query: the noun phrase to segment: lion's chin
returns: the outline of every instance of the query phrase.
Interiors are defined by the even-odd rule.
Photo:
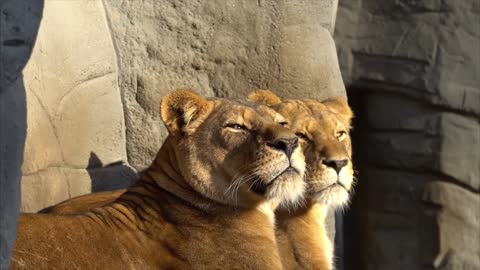
[[[265,194],[268,199],[276,201],[283,207],[295,207],[303,202],[303,197],[306,187],[305,183],[301,174],[294,170],[287,170],[279,176],[274,180],[267,185]]]
[[[349,201],[349,192],[342,186],[338,184],[334,184],[326,188],[319,192],[316,192],[312,197],[313,201],[320,204],[325,205],[333,206],[334,208],[341,207],[345,206]]]

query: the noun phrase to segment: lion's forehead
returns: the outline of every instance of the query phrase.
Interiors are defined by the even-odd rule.
[[[346,140],[339,141],[338,136],[338,131],[343,131],[342,124],[335,123],[329,122],[331,121],[327,121],[315,126],[309,126],[309,131],[316,146],[321,148],[334,149],[344,149],[344,147],[337,147],[337,145],[342,145],[346,143]]]
[[[283,116],[273,109],[267,106],[263,105],[259,105],[255,108],[257,112],[263,116],[268,118],[276,122],[280,122],[285,121],[285,118]]]
[[[277,111],[281,114],[291,123],[290,127],[297,129],[303,129],[310,132],[333,132],[339,129],[345,129],[344,124],[336,117],[334,113],[327,109],[324,105],[317,101],[310,101],[307,103],[302,100],[290,100],[282,104],[277,107]]]
[[[290,122],[294,122],[298,121],[302,122],[307,120],[312,117],[312,112],[306,107],[304,105],[303,107],[301,103],[293,101],[288,101],[286,102],[281,104],[276,107],[275,109]]]
[[[310,128],[320,131],[328,131],[328,132],[332,131],[334,132],[340,129],[345,129],[344,123],[340,121],[335,115],[335,114],[329,111],[322,111],[324,112],[320,112],[313,115],[313,120],[314,118],[316,123],[310,123]]]
[[[271,108],[266,106],[255,103],[247,102],[249,101],[232,100],[217,99],[215,102],[217,109],[217,117],[224,120],[231,119],[236,121],[247,122],[263,123],[274,122],[279,122],[284,121],[284,117]]]

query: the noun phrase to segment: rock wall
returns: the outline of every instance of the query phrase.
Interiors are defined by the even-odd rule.
[[[102,167],[112,164],[119,169],[117,175],[113,174],[114,178],[105,177],[98,181],[130,181],[120,178],[125,167],[121,163],[126,163],[125,132],[123,112],[117,80],[116,56],[102,2],[93,1],[45,1],[42,20],[30,59],[23,70],[27,104],[27,115],[28,125],[23,166],[22,191],[22,211],[33,212],[71,197],[91,192],[97,175],[104,171]]]
[[[339,50],[341,69],[348,86],[350,97],[358,98],[356,109],[358,120],[355,127],[360,129],[356,137],[358,169],[360,173],[356,199],[353,208],[351,230],[356,236],[350,235],[354,243],[347,243],[347,261],[351,262],[349,269],[453,269],[480,269],[480,152],[480,81],[478,75],[480,71],[480,9],[478,1],[395,1],[365,0],[361,1],[341,1],[338,10],[335,37]]]

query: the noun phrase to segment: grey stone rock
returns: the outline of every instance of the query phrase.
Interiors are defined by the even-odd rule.
[[[480,54],[478,54],[478,46],[480,39],[478,32],[478,4],[475,0],[461,1],[388,1],[368,0],[359,5],[359,1],[339,2],[339,18],[335,34],[336,40],[340,47],[342,63],[342,71],[346,81],[358,87],[381,91],[397,92],[426,101],[431,104],[462,111],[480,116],[480,82],[477,75],[480,70]]]
[[[344,80],[354,93],[366,102],[357,115],[362,125],[357,142],[365,153],[359,153],[364,164],[360,167],[362,188],[358,195],[369,203],[355,211],[355,215],[360,215],[358,222],[363,229],[363,238],[357,249],[368,250],[357,257],[363,264],[363,269],[479,269],[478,248],[478,221],[461,215],[470,215],[469,211],[479,211],[480,169],[480,81],[478,76],[480,67],[478,20],[478,0],[459,1],[442,0],[410,1],[354,0],[350,1],[340,1],[335,32],[335,38],[339,51],[340,64]],[[388,169],[387,173],[378,173],[379,168]],[[407,187],[413,189],[407,193]]]
[[[42,209],[73,197],[91,193],[91,180],[89,175],[85,169],[73,169],[59,166],[61,167],[48,167],[38,172],[28,175],[24,175],[22,179],[22,202],[21,211],[24,212],[34,213]]]
[[[458,114],[447,112],[439,112],[417,102],[402,102],[402,99],[395,97],[386,98],[373,95],[369,102],[368,112],[369,118],[369,125],[375,128],[375,132],[371,133],[368,140],[371,150],[369,156],[369,162],[381,166],[389,166],[400,169],[405,169],[417,171],[426,171],[443,174],[453,178],[475,190],[480,190],[480,152],[475,150],[480,148],[480,125],[476,119]]]
[[[421,176],[389,170],[369,169],[359,181],[365,181],[361,184],[366,186],[365,194],[362,194],[364,208],[360,210],[363,217],[363,224],[361,232],[363,242],[361,256],[364,260],[363,269],[389,269],[393,270],[408,269],[415,270],[420,269],[421,252],[425,245],[431,243],[433,238],[428,239],[420,238],[423,221],[421,212],[422,206],[420,202],[424,185],[428,180],[428,176]],[[430,263],[434,259],[430,258]]]
[[[366,192],[362,197],[365,201],[362,211],[364,222],[362,234],[365,241],[363,251],[359,255],[369,260],[364,260],[366,269],[424,269],[428,267],[435,269],[474,269],[478,265],[480,256],[479,247],[480,220],[477,213],[480,208],[480,197],[477,193],[471,192],[434,175],[409,173],[392,170],[383,170],[370,168],[362,180],[368,182]]]
[[[123,110],[117,80],[117,61],[102,1],[56,1],[48,0],[45,4],[42,14],[42,22],[39,29],[29,61],[23,69],[23,80],[25,85],[28,124],[24,160],[22,167],[24,176],[22,182],[22,211],[33,212],[71,197],[91,192],[92,182],[86,169],[96,168],[100,171],[102,166],[118,162],[126,162],[125,132]],[[12,20],[14,25],[20,21]],[[105,183],[113,180],[106,178]],[[114,176],[106,172],[105,176]]]
[[[96,192],[125,188],[131,185],[138,177],[135,171],[127,165],[119,164],[110,166],[88,169],[76,169],[65,167],[50,167],[35,173],[23,176],[22,181],[22,202],[21,211],[34,213],[40,210],[71,198],[91,193]]]
[[[427,183],[422,199],[427,202],[438,205],[440,207],[436,218],[439,225],[438,235],[439,239],[439,250],[434,262],[435,269],[476,269],[480,263],[480,219],[478,212],[480,209],[480,195],[477,193],[472,193],[453,184],[438,181]]]

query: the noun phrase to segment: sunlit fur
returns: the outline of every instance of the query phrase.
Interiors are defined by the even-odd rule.
[[[269,105],[286,118],[290,130],[297,134],[304,134],[307,138],[300,138],[308,169],[307,176],[307,197],[318,203],[338,207],[348,204],[349,192],[353,183],[353,167],[351,157],[352,152],[351,141],[349,134],[351,122],[353,115],[345,99],[341,97],[329,99],[321,102],[313,99],[304,99],[286,100],[282,102],[278,96],[268,90],[258,90],[250,95],[250,99]],[[327,160],[348,160],[347,165],[341,169],[338,175],[334,168],[324,165]]]
[[[349,135],[351,114],[347,104],[343,111],[337,111],[337,107],[333,107],[342,101],[336,100],[330,100],[322,102],[307,99],[305,100],[288,100],[274,107],[280,114],[287,116],[289,123],[289,127],[293,132],[305,134],[307,138],[301,140],[302,145],[308,166],[308,197],[321,204],[337,207],[347,205],[349,198],[349,192],[352,186],[353,180],[353,167],[351,157],[351,140]],[[330,160],[347,160],[348,162],[346,166],[342,168],[338,174],[332,167],[326,166],[324,162]],[[338,134],[345,132],[344,136]]]
[[[72,198],[55,205],[49,207],[42,210],[41,209],[41,213],[52,214],[77,214],[89,211],[95,208],[101,207],[109,204],[114,201],[124,193],[126,192],[126,189],[118,189],[118,190],[99,192],[92,193]]]
[[[21,214],[16,247],[14,252],[12,269],[210,269],[281,269],[281,262],[275,239],[272,204],[282,203],[287,206],[300,200],[304,191],[304,179],[305,165],[300,147],[295,148],[290,159],[282,150],[271,148],[271,142],[281,138],[296,138],[293,133],[281,125],[283,118],[273,110],[265,106],[242,102],[219,99],[208,100],[189,90],[179,90],[163,98],[161,115],[169,131],[169,135],[149,169],[144,173],[140,181],[128,189],[102,194],[95,197],[102,207],[91,209],[95,202],[89,204],[82,209],[68,206],[68,202],[63,203],[60,212],[80,210],[81,214],[57,215]],[[265,187],[265,192],[259,192],[251,187],[260,183]],[[232,128],[233,123],[246,128]],[[88,202],[84,198],[75,202]],[[285,171],[291,165],[291,170]]]
[[[288,129],[280,125],[285,120],[277,112],[265,106],[253,103],[219,99],[211,100],[213,111],[204,123],[197,128],[196,132],[186,139],[180,141],[178,149],[178,163],[185,178],[190,179],[193,187],[199,192],[216,201],[240,207],[249,207],[259,203],[266,199],[273,200],[286,205],[293,204],[302,198],[305,186],[304,178],[305,168],[305,162],[301,147],[297,147],[290,158],[283,152],[269,146],[267,142],[283,137],[296,137]],[[259,194],[252,192],[251,187],[260,183],[268,186],[265,194]],[[232,123],[245,127],[241,129],[231,128]],[[292,172],[283,172],[290,166],[296,169]]]
[[[337,208],[345,206],[349,200],[349,194],[353,181],[353,168],[351,158],[351,141],[349,136],[350,122],[339,116],[340,112],[335,112],[329,109],[328,103],[323,103],[313,100],[289,100],[275,107],[282,114],[288,116],[291,130],[295,132],[304,134],[309,138],[301,140],[309,170],[307,180],[308,185],[306,197],[310,199],[311,205],[307,205],[306,209],[300,209],[295,213],[291,213],[289,217],[284,217],[287,221],[278,225],[288,231],[295,231],[289,234],[291,239],[295,239],[296,252],[303,255],[297,255],[297,262],[307,270],[310,265],[325,266],[317,269],[333,269],[333,246],[328,238],[324,224],[324,220],[329,207]],[[337,173],[334,169],[325,165],[323,161],[332,159],[343,160],[348,160],[348,164]],[[317,250],[323,250],[323,254],[312,255],[312,247],[317,247]],[[336,136],[341,130],[346,132],[342,139]]]
[[[218,99],[210,101],[215,110],[208,118],[209,121],[199,126],[195,133],[186,141],[181,141],[178,151],[182,154],[179,162],[181,171],[185,172],[185,177],[191,180],[194,188],[208,197],[219,202],[241,207],[259,203],[265,199],[272,201],[274,205],[281,205],[285,207],[295,207],[302,202],[306,186],[303,180],[305,176],[305,162],[301,146],[295,149],[290,159],[282,152],[269,146],[265,143],[277,136],[296,136],[278,123],[286,122],[284,118],[272,109],[261,104],[244,101],[237,101]],[[44,211],[50,213],[66,213],[79,212],[103,205],[119,196],[121,192],[114,191],[88,195],[72,199],[50,208]],[[269,186],[263,197],[251,190],[252,186],[261,181]],[[248,130],[231,128],[226,125],[233,123],[240,124],[248,128]],[[290,165],[297,170],[293,172],[284,172]]]
[[[351,160],[351,141],[349,136],[350,122],[353,115],[345,99],[340,97],[322,101],[307,99],[288,100],[282,101],[279,97],[269,90],[257,90],[249,95],[250,99],[272,107],[285,117],[291,130],[300,136],[307,164],[307,185],[306,204],[295,210],[279,207],[276,212],[277,227],[276,232],[283,264],[285,269],[333,269],[333,246],[327,235],[325,224],[325,218],[330,207],[337,208],[344,207],[348,202],[353,180],[353,168]],[[327,160],[348,160],[347,165],[341,169],[338,175],[334,168],[324,165]]]

